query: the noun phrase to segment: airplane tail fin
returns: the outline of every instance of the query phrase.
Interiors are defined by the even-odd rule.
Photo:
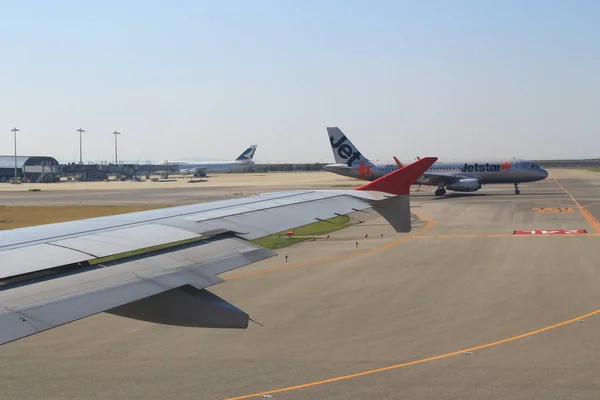
[[[395,156],[393,157],[396,163],[399,168],[403,168],[404,166]]]
[[[252,160],[256,151],[257,147],[257,145],[252,145],[246,149],[241,155],[237,157],[235,161],[245,161]]]
[[[327,131],[336,163],[341,164],[346,164],[349,166],[358,165],[362,162],[371,166],[373,165],[368,159],[361,154],[358,150],[338,127],[327,127]]]
[[[396,195],[374,203],[373,209],[386,219],[397,232],[411,232],[410,197],[410,186],[429,168],[437,161],[437,157],[424,157],[412,163],[382,177],[357,188],[355,190],[370,191],[377,191],[384,192]]]

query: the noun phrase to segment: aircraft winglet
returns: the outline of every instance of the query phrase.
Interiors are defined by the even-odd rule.
[[[416,161],[393,172],[357,188],[355,190],[372,191],[379,191],[397,195],[409,195],[410,191],[410,186],[428,169],[437,161],[438,157],[424,157]]]
[[[395,156],[393,157],[396,163],[399,168],[403,168],[404,166]]]

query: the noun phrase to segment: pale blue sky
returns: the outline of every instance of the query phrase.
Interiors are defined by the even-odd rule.
[[[21,154],[50,154],[65,162],[78,158],[78,126],[85,128],[84,160],[113,159],[113,129],[121,130],[119,157],[129,160],[159,160],[198,156],[233,159],[251,143],[258,144],[257,159],[275,161],[333,161],[324,127],[339,125],[367,157],[384,159],[432,155],[445,159],[495,157],[555,158],[600,157],[600,1],[344,1],[340,0],[252,1],[13,1],[0,0],[0,91],[0,154],[12,154],[12,126],[22,129],[17,144]]]

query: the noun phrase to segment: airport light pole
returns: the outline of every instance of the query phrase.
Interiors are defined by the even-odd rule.
[[[82,162],[82,133],[86,131],[81,128],[80,127],[77,131],[79,132],[79,144],[80,150],[79,148],[80,156],[80,164],[84,164]]]
[[[14,133],[14,174],[15,184],[17,181],[17,150],[16,137],[16,133],[20,131],[18,128],[15,127],[10,131]]]
[[[118,165],[118,155],[117,140],[117,136],[121,134],[121,133],[115,130],[113,133],[115,136],[115,165]]]

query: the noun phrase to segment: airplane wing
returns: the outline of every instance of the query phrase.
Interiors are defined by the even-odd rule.
[[[445,184],[451,184],[462,179],[471,178],[465,175],[451,174],[433,173],[429,172],[425,172],[417,181],[418,184],[427,185],[437,185],[441,182]]]
[[[208,168],[205,166],[200,166],[198,167],[188,168],[184,169],[180,169],[180,173],[185,174],[199,174],[205,172],[205,170]]]
[[[249,315],[205,289],[222,281],[218,274],[274,256],[274,252],[253,244],[249,240],[335,216],[372,208],[386,218],[398,232],[410,231],[409,185],[437,159],[427,158],[407,166],[355,190],[308,190],[264,194],[241,199],[235,199],[24,228],[0,232],[0,345],[102,312],[158,323],[192,327],[247,328]]]

